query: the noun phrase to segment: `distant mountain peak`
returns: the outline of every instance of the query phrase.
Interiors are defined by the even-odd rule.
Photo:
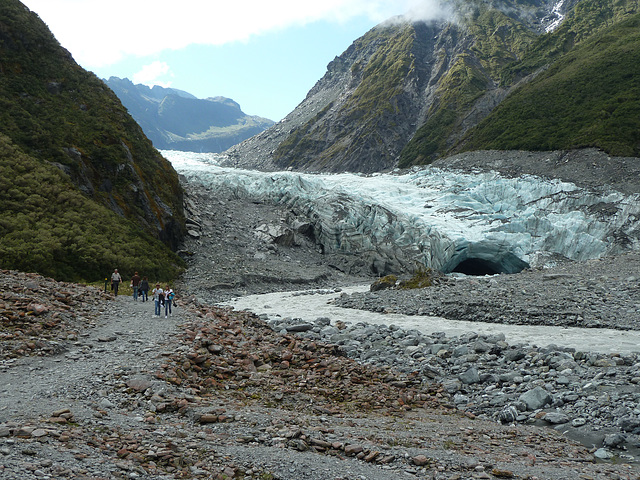
[[[137,121],[156,148],[163,150],[175,150],[205,152],[221,152],[242,141],[263,131],[273,125],[273,121],[259,117],[246,115],[241,109],[240,105],[232,99],[221,96],[200,99],[190,93],[172,88],[136,84],[125,78],[111,77],[105,82],[113,90],[133,117]]]

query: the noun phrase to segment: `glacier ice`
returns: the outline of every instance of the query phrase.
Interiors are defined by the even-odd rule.
[[[382,274],[413,270],[420,265],[447,272],[515,273],[530,265],[543,265],[556,255],[580,261],[637,248],[640,205],[637,194],[630,196],[611,190],[599,192],[587,191],[570,183],[531,176],[507,178],[494,171],[469,173],[426,167],[402,174],[380,174],[369,176],[354,174],[307,174],[292,172],[261,172],[219,167],[216,155],[162,151],[178,172],[192,182],[199,182],[212,188],[230,189],[237,197],[286,206],[298,216],[306,218],[314,227],[314,239],[325,253],[339,253],[358,256],[369,262],[373,273]]]

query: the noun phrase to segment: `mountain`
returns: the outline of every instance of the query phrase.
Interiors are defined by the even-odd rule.
[[[486,149],[559,150],[594,147],[616,156],[640,156],[640,91],[638,69],[640,62],[640,8],[637,0],[475,0],[469,1],[453,0],[447,3],[452,12],[447,20],[428,21],[394,18],[372,29],[328,65],[327,71],[297,108],[274,127],[228,151],[230,164],[267,169],[289,168],[312,171],[352,171],[368,173],[428,163],[457,152]]]
[[[112,91],[97,77],[81,68],[58,42],[37,15],[17,0],[2,0],[0,7],[0,268],[33,271],[62,280],[101,280],[116,267],[126,276],[138,270],[151,278],[168,279],[180,272],[185,263],[171,250],[176,249],[184,234],[183,192],[177,174],[169,162],[160,155]]]
[[[111,77],[105,82],[115,92],[134,119],[138,122],[147,136],[157,149],[205,152],[221,152],[240,142],[253,136],[272,126],[274,122],[264,118],[246,115],[241,109],[239,104],[225,97],[215,97],[204,99],[199,99],[188,93],[180,90],[155,86],[151,88],[145,85],[134,84],[128,79]]]

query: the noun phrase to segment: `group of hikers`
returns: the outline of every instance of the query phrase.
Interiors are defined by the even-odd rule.
[[[172,314],[172,305],[174,302],[175,293],[168,284],[164,289],[161,288],[160,283],[157,283],[155,288],[151,291],[153,300],[155,304],[155,310],[154,317],[161,317],[162,307],[164,307],[165,319]],[[133,292],[133,300],[137,301],[140,297],[142,302],[148,301],[149,284],[147,276],[140,277],[137,271],[131,279],[130,286]],[[111,276],[111,289],[117,297],[120,283],[122,282],[122,277],[116,268]]]

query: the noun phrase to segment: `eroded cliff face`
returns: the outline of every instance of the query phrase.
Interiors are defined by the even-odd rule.
[[[327,72],[296,109],[270,129],[227,151],[231,165],[273,170],[296,169],[311,171],[353,171],[369,173],[391,169],[396,166],[399,153],[420,124],[434,100],[433,96],[438,81],[450,66],[457,47],[458,28],[453,26],[444,33],[442,26],[435,23],[385,24],[377,27],[358,40],[328,65]]]
[[[347,171],[369,173],[390,170],[398,166],[401,153],[420,128],[432,124],[427,130],[433,138],[433,151],[454,145],[467,130],[484,118],[509,93],[509,88],[499,88],[493,67],[487,64],[478,46],[478,34],[463,23],[450,21],[410,22],[397,20],[378,26],[354,42],[344,53],[329,64],[327,72],[292,113],[269,130],[227,151],[232,165],[278,170],[287,169],[332,172]],[[521,45],[506,34],[493,42],[499,43],[499,55],[506,59],[515,57]],[[503,14],[497,14],[501,21],[516,22]],[[498,28],[498,19],[482,20]],[[532,32],[524,30],[516,35],[535,36]]]

